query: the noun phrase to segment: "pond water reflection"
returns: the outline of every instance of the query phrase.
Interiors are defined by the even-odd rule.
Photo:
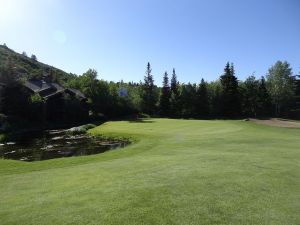
[[[17,136],[15,142],[9,142],[0,144],[0,157],[6,159],[11,159],[25,161],[35,161],[53,159],[55,158],[66,157],[88,155],[102,153],[106,151],[118,148],[124,147],[129,144],[129,141],[111,140],[96,137],[92,137],[87,134],[83,134],[73,135],[69,134],[64,130],[49,130],[51,131],[39,132],[32,132],[24,134]]]

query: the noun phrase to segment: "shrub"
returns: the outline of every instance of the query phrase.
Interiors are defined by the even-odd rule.
[[[94,124],[88,124],[81,126],[86,130],[88,130],[96,127],[96,125]]]
[[[71,128],[66,131],[66,133],[71,135],[84,134],[88,131],[87,130],[91,129],[97,126],[93,124],[87,124],[85,125],[84,125],[76,127]]]
[[[139,113],[138,116],[140,118],[150,118],[150,115],[149,115],[145,113]]]
[[[0,134],[0,143],[5,141],[6,139],[6,135],[4,134]]]

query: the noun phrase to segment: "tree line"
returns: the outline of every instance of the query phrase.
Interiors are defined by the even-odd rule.
[[[75,76],[66,84],[71,87],[79,89],[89,97],[91,108],[94,113],[103,113],[109,117],[120,116],[137,113],[144,113],[153,116],[176,118],[229,118],[252,117],[269,117],[276,116],[296,118],[300,118],[300,81],[298,76],[292,74],[292,70],[288,62],[284,61],[279,61],[269,68],[267,75],[257,79],[254,75],[249,76],[245,81],[239,81],[236,76],[233,63],[228,63],[225,65],[224,72],[217,81],[207,82],[202,78],[198,84],[194,83],[179,83],[175,69],[173,69],[171,76],[166,72],[163,75],[162,87],[155,85],[150,63],[147,64],[144,80],[137,83],[131,82],[127,83],[123,82],[109,82],[97,79],[97,71],[93,70],[89,70],[81,76]]]
[[[294,118],[300,118],[300,80],[293,74],[289,63],[282,61],[277,61],[268,71],[267,75],[259,78],[251,75],[244,81],[239,81],[235,73],[234,65],[228,62],[218,80],[210,82],[200,79],[200,83],[179,83],[175,69],[170,76],[166,71],[163,75],[162,87],[155,85],[150,63],[147,64],[144,80],[139,82],[115,82],[99,79],[96,70],[91,69],[79,76],[70,74],[60,79],[54,70],[47,74],[47,78],[55,82],[59,82],[66,87],[78,89],[85,94],[88,99],[87,103],[90,113],[90,117],[96,119],[100,116],[112,118],[143,113],[155,116],[174,118],[201,118],[205,119],[214,118],[268,117],[276,116]],[[25,95],[22,86],[22,79],[14,74],[13,65],[0,67],[0,113],[12,115],[24,119],[33,121],[42,119],[37,112],[37,108],[41,109],[41,97]],[[66,101],[67,108],[72,106],[72,112],[76,112],[76,104]]]
[[[167,71],[164,73],[162,86],[161,90],[156,92],[150,64],[148,63],[144,80],[142,84],[142,100],[143,106],[142,111],[151,114],[156,114],[162,116],[178,118],[178,117],[189,118],[228,118],[251,117],[267,117],[276,116],[300,118],[300,97],[299,93],[300,85],[299,77],[293,76],[291,67],[287,62],[278,61],[269,69],[266,78],[263,76],[258,79],[253,75],[249,76],[245,81],[239,81],[235,74],[234,65],[228,62],[224,68],[224,72],[217,81],[206,82],[203,78],[199,84],[193,83],[178,83],[175,69],[173,69],[170,83]],[[157,92],[160,93],[158,98]]]

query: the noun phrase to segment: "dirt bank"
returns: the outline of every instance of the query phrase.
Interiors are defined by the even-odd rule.
[[[254,122],[258,124],[262,124],[266,125],[279,127],[294,128],[300,128],[300,121],[296,121],[283,119],[276,118],[264,119],[255,119],[251,118],[248,120]]]

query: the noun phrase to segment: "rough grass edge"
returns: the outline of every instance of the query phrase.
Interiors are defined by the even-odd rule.
[[[104,133],[99,133],[95,130],[94,132],[94,129],[91,129],[87,131],[87,133],[95,137],[101,138],[101,139],[109,141],[122,141],[126,142],[131,143],[131,144],[136,143],[140,141],[140,139],[135,136],[127,134],[111,133],[112,132],[108,133],[102,134]]]

